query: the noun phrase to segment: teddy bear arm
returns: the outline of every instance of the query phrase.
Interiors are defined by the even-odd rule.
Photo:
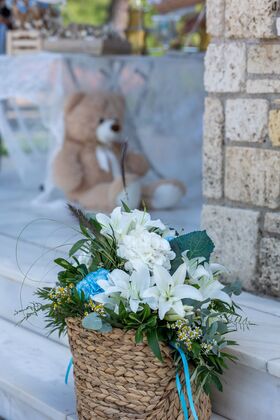
[[[141,176],[143,176],[148,172],[149,168],[149,164],[147,160],[144,156],[139,153],[131,152],[129,152],[126,157],[126,168],[128,172]]]
[[[67,193],[71,192],[77,189],[81,185],[83,177],[82,167],[79,161],[77,151],[67,148],[63,148],[57,155],[54,162],[53,169],[54,179],[57,186]]]

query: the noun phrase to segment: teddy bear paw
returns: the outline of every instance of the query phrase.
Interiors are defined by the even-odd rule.
[[[179,202],[183,196],[185,192],[179,183],[165,183],[167,184],[162,183],[155,188],[151,201],[151,205],[153,209],[157,210],[162,209],[167,209],[176,206]]]

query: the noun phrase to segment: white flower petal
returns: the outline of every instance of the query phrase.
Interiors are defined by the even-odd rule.
[[[160,292],[157,286],[154,286],[150,288],[145,290],[143,293],[143,297],[146,298],[153,298],[158,299],[160,295]]]
[[[173,284],[173,279],[167,270],[160,266],[156,266],[154,269],[154,279],[157,286],[161,292],[164,292],[167,288],[168,290],[169,286]]]
[[[224,302],[230,305],[232,304],[232,301],[229,295],[226,293],[222,291],[219,291],[215,296],[214,298]]]
[[[146,265],[142,264],[138,265],[137,270],[132,273],[131,277],[131,281],[133,285],[141,293],[150,287],[150,274],[148,269]]]
[[[122,270],[118,269],[114,269],[108,276],[110,281],[117,286],[121,287],[122,288],[126,288],[129,283],[130,278],[129,274],[128,274]]]
[[[110,224],[110,217],[109,217],[106,215],[102,213],[98,213],[97,215],[96,213],[96,219],[98,223],[104,227],[106,227],[107,228]]]
[[[161,320],[164,319],[165,314],[171,309],[172,305],[172,304],[171,300],[166,301],[165,299],[161,298],[159,300],[159,317]]]
[[[199,265],[195,271],[195,272],[193,276],[194,278],[198,279],[205,276],[208,277],[209,277],[209,271],[206,270],[204,266],[200,265]]]
[[[108,289],[107,288],[112,286],[112,283],[108,282],[110,281],[99,279],[101,280],[97,280],[97,284],[104,290]]]
[[[215,263],[211,263],[210,266],[212,273],[216,274],[217,273],[228,273],[228,271],[223,265]]]
[[[107,294],[103,293],[99,293],[101,294],[97,294],[91,297],[91,299],[95,301],[95,302],[102,303],[104,304],[109,302],[109,298],[108,298]]]
[[[184,307],[181,300],[178,301],[174,303],[173,302],[172,308],[176,313],[182,317],[184,317],[185,314]]]
[[[184,263],[180,265],[175,272],[172,277],[173,277],[174,283],[176,285],[183,285],[185,281],[186,277],[186,264]]]
[[[174,296],[175,296],[180,299],[184,299],[185,298],[201,301],[203,300],[203,297],[199,290],[192,286],[188,285],[179,285],[174,287]]]
[[[140,301],[139,300],[131,299],[130,300],[130,307],[132,311],[132,312],[136,313],[138,310]]]

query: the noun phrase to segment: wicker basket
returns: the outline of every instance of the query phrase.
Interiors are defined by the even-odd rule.
[[[175,371],[168,346],[163,346],[162,351],[164,355],[164,363],[159,362],[151,352],[150,348],[146,344],[135,345],[133,332],[126,333],[119,329],[113,329],[112,333],[102,334],[86,330],[82,327],[80,319],[68,318],[67,323],[69,340],[74,362],[74,372],[77,400],[77,412],[80,420],[119,419],[123,420],[130,419],[163,420],[184,420],[180,405],[175,383]],[[197,413],[199,420],[209,420],[211,416],[211,406],[209,398],[202,393],[196,406]]]

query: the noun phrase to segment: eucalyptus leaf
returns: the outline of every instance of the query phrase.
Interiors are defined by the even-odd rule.
[[[107,333],[112,332],[112,327],[109,323],[102,321],[102,326],[100,330],[98,330],[102,333]]]
[[[236,281],[232,283],[227,285],[223,288],[223,292],[224,292],[231,296],[233,294],[238,296],[239,295],[242,293],[242,285],[240,281],[238,280],[236,280]]]
[[[99,316],[99,315],[93,312],[93,313],[88,314],[82,321],[82,325],[85,329],[99,331],[102,329],[102,320]]]

